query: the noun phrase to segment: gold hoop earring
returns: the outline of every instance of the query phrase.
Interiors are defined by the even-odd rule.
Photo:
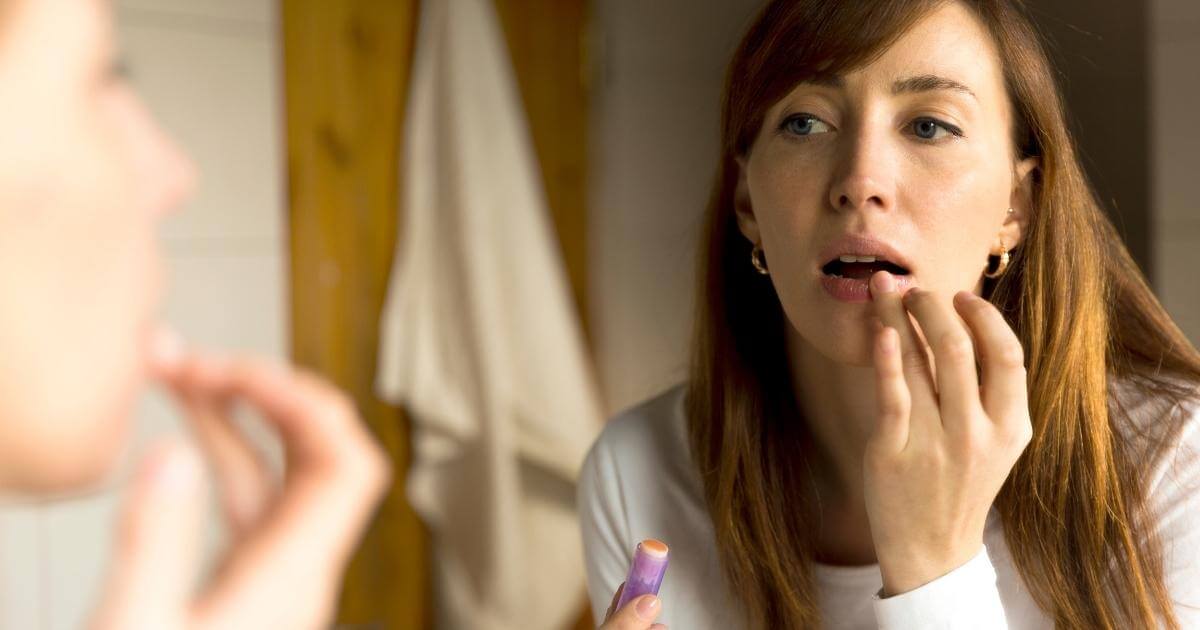
[[[757,272],[762,275],[769,275],[769,270],[766,265],[762,248],[756,243],[751,250],[751,263]]]
[[[999,278],[1005,272],[1010,261],[1010,254],[1003,241],[1001,241],[1002,247],[1004,250],[999,256],[999,261],[996,269],[992,271],[987,271],[986,268],[984,274],[986,278],[993,279]]]

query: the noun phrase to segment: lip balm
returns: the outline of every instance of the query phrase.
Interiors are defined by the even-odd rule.
[[[668,565],[668,545],[656,539],[646,539],[640,542],[637,546],[621,596],[618,601],[616,609],[622,608],[630,601],[646,594],[657,595]]]

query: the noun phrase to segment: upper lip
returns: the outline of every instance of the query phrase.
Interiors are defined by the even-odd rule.
[[[885,241],[866,235],[846,234],[832,242],[820,251],[818,265],[820,269],[827,264],[843,255],[873,256],[904,268],[910,273],[914,272],[910,260],[895,247]]]

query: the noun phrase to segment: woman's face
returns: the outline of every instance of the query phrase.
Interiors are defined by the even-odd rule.
[[[1028,176],[1036,161],[1015,162],[1012,138],[1012,115],[994,42],[970,9],[952,2],[925,17],[871,64],[826,84],[802,83],[769,110],[749,154],[742,161],[736,207],[743,235],[762,246],[772,281],[795,335],[835,362],[870,366],[871,312],[865,279],[876,269],[902,267],[899,286],[920,286],[949,296],[959,290],[979,290],[988,255],[1016,247],[1029,209]]]
[[[0,10],[0,211],[0,423],[0,485],[31,490],[64,488],[95,479],[107,469],[125,436],[125,427],[144,369],[145,346],[161,291],[162,266],[155,242],[156,222],[185,196],[192,183],[192,166],[157,128],[129,86],[116,74],[111,5],[105,0],[13,0]]]

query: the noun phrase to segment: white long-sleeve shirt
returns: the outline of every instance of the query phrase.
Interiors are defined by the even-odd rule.
[[[659,538],[670,546],[670,564],[659,594],[664,608],[658,621],[678,630],[728,630],[744,626],[743,613],[727,589],[719,563],[711,520],[704,499],[701,480],[688,452],[683,387],[677,387],[611,420],[590,452],[581,474],[578,497],[591,603],[597,620],[603,616],[618,585],[624,580],[635,545],[644,538]],[[986,523],[983,549],[966,564],[917,589],[889,598],[876,597],[882,585],[878,564],[852,567],[815,564],[820,609],[825,629],[924,629],[1018,630],[1054,628],[1053,620],[1036,605],[1019,574],[1003,536],[1003,527],[994,508]],[[1200,414],[1192,410],[1177,442],[1155,466],[1150,478],[1149,505],[1158,511],[1157,529],[1163,543],[1166,578],[1182,628],[1200,628]]]

